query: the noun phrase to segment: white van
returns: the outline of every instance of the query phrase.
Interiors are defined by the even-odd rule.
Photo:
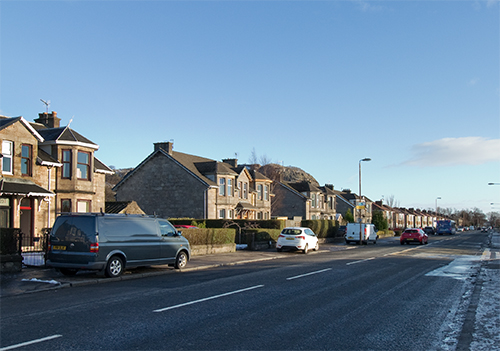
[[[345,236],[345,240],[346,244],[352,243],[359,243],[360,239],[360,224],[361,226],[361,236],[363,244],[367,244],[369,242],[373,242],[375,245],[378,238],[377,232],[374,224],[362,223],[364,224],[354,223],[348,223],[346,232]]]

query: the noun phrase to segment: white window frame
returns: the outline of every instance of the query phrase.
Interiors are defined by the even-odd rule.
[[[5,174],[13,174],[13,163],[14,145],[13,141],[3,140],[2,143],[2,173]],[[4,169],[5,163],[8,159],[9,161],[8,170]]]
[[[226,179],[224,178],[219,178],[219,195],[222,196],[226,196]]]
[[[232,196],[233,186],[233,180],[230,178],[228,178],[227,181],[227,196]]]

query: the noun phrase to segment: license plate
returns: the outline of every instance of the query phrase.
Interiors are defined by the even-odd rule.
[[[293,240],[296,238],[287,237],[286,240]]]
[[[53,250],[66,250],[66,246],[53,246]]]

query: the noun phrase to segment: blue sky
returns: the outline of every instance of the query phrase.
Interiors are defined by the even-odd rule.
[[[174,140],[174,150],[219,160],[237,156],[241,164],[249,161],[253,148],[258,157],[265,156],[274,162],[303,168],[322,184],[331,183],[339,190],[349,188],[358,192],[358,161],[368,156],[372,161],[362,163],[362,191],[373,200],[393,196],[402,207],[434,208],[437,196],[440,208],[500,210],[500,186],[487,186],[488,182],[500,182],[500,9],[497,1],[71,1],[0,1],[0,114],[33,120],[46,109],[40,99],[51,100],[50,110],[56,110],[64,126],[72,119],[71,127],[101,146],[96,156],[105,163],[119,168],[135,167],[152,152],[154,142]]]

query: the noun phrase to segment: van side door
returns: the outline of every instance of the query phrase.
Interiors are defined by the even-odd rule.
[[[162,260],[166,260],[168,262],[174,262],[177,252],[181,245],[184,238],[178,234],[176,229],[166,220],[158,219],[158,223],[160,228],[161,238],[160,249],[160,253]]]

